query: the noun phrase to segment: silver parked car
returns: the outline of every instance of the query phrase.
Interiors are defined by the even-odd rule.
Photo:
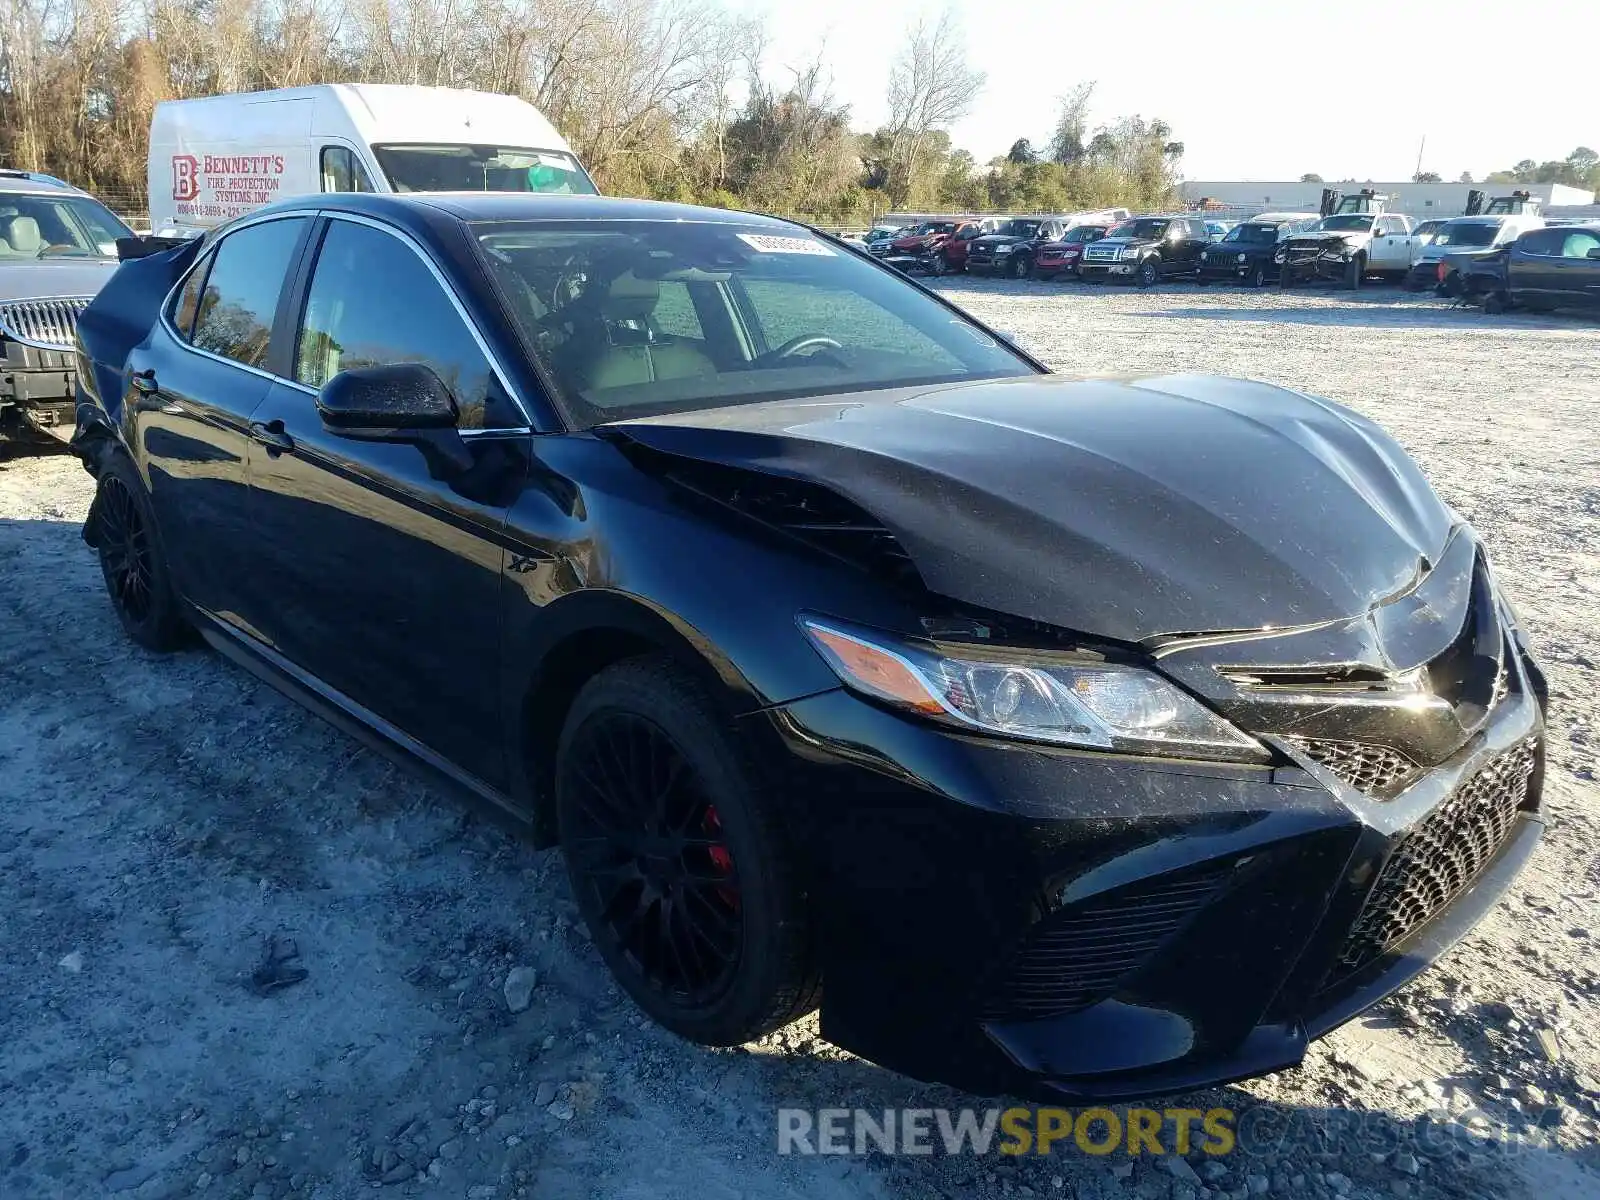
[[[70,439],[74,421],[74,344],[77,316],[108,279],[118,264],[116,239],[134,236],[131,230],[95,198],[56,179],[19,171],[0,171],[0,448],[9,443]]]

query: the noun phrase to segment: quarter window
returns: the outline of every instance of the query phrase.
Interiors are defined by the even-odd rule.
[[[452,393],[460,413],[458,424],[465,428],[521,426],[521,416],[493,379],[489,362],[442,286],[416,252],[398,238],[373,227],[343,220],[329,222],[316,263],[297,340],[295,379],[315,389],[343,370],[410,362],[429,366]]]
[[[202,260],[191,272],[175,303],[172,318],[173,324],[185,341],[189,340],[192,334],[195,317],[199,307],[206,276],[212,263],[209,257]]]
[[[266,368],[270,336],[283,284],[292,264],[307,218],[287,218],[250,225],[224,237],[213,257],[199,301],[192,340],[193,346],[253,367]]]

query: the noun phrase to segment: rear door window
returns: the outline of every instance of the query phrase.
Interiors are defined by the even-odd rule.
[[[1556,255],[1560,253],[1564,242],[1563,232],[1557,228],[1533,232],[1520,238],[1516,244],[1517,251],[1530,255]]]
[[[294,262],[296,251],[308,218],[292,217],[253,224],[224,236],[215,253],[199,299],[191,342],[197,348],[260,369],[266,369],[271,331],[285,280]]]

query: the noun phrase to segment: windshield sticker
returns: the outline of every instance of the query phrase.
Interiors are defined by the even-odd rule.
[[[834,252],[819,242],[808,238],[739,233],[737,237],[756,251],[764,253],[813,255],[818,256],[834,256]]]

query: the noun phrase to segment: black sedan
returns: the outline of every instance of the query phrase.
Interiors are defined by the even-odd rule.
[[[516,816],[541,843],[558,843],[595,946],[640,1008],[685,1038],[740,1044],[821,1005],[824,1036],[882,1065],[989,1093],[1112,1098],[1155,1093],[1288,1067],[1321,1035],[1423,969],[1494,904],[1539,837],[1545,687],[1479,541],[1379,427],[1337,405],[1259,383],[1186,375],[1086,382],[1057,377],[953,306],[854,250],[765,216],[592,197],[342,195],[275,204],[187,246],[126,263],[80,321],[83,387],[75,447],[99,485],[86,529],[122,627],[142,647],[173,650],[195,634],[336,722]]]

